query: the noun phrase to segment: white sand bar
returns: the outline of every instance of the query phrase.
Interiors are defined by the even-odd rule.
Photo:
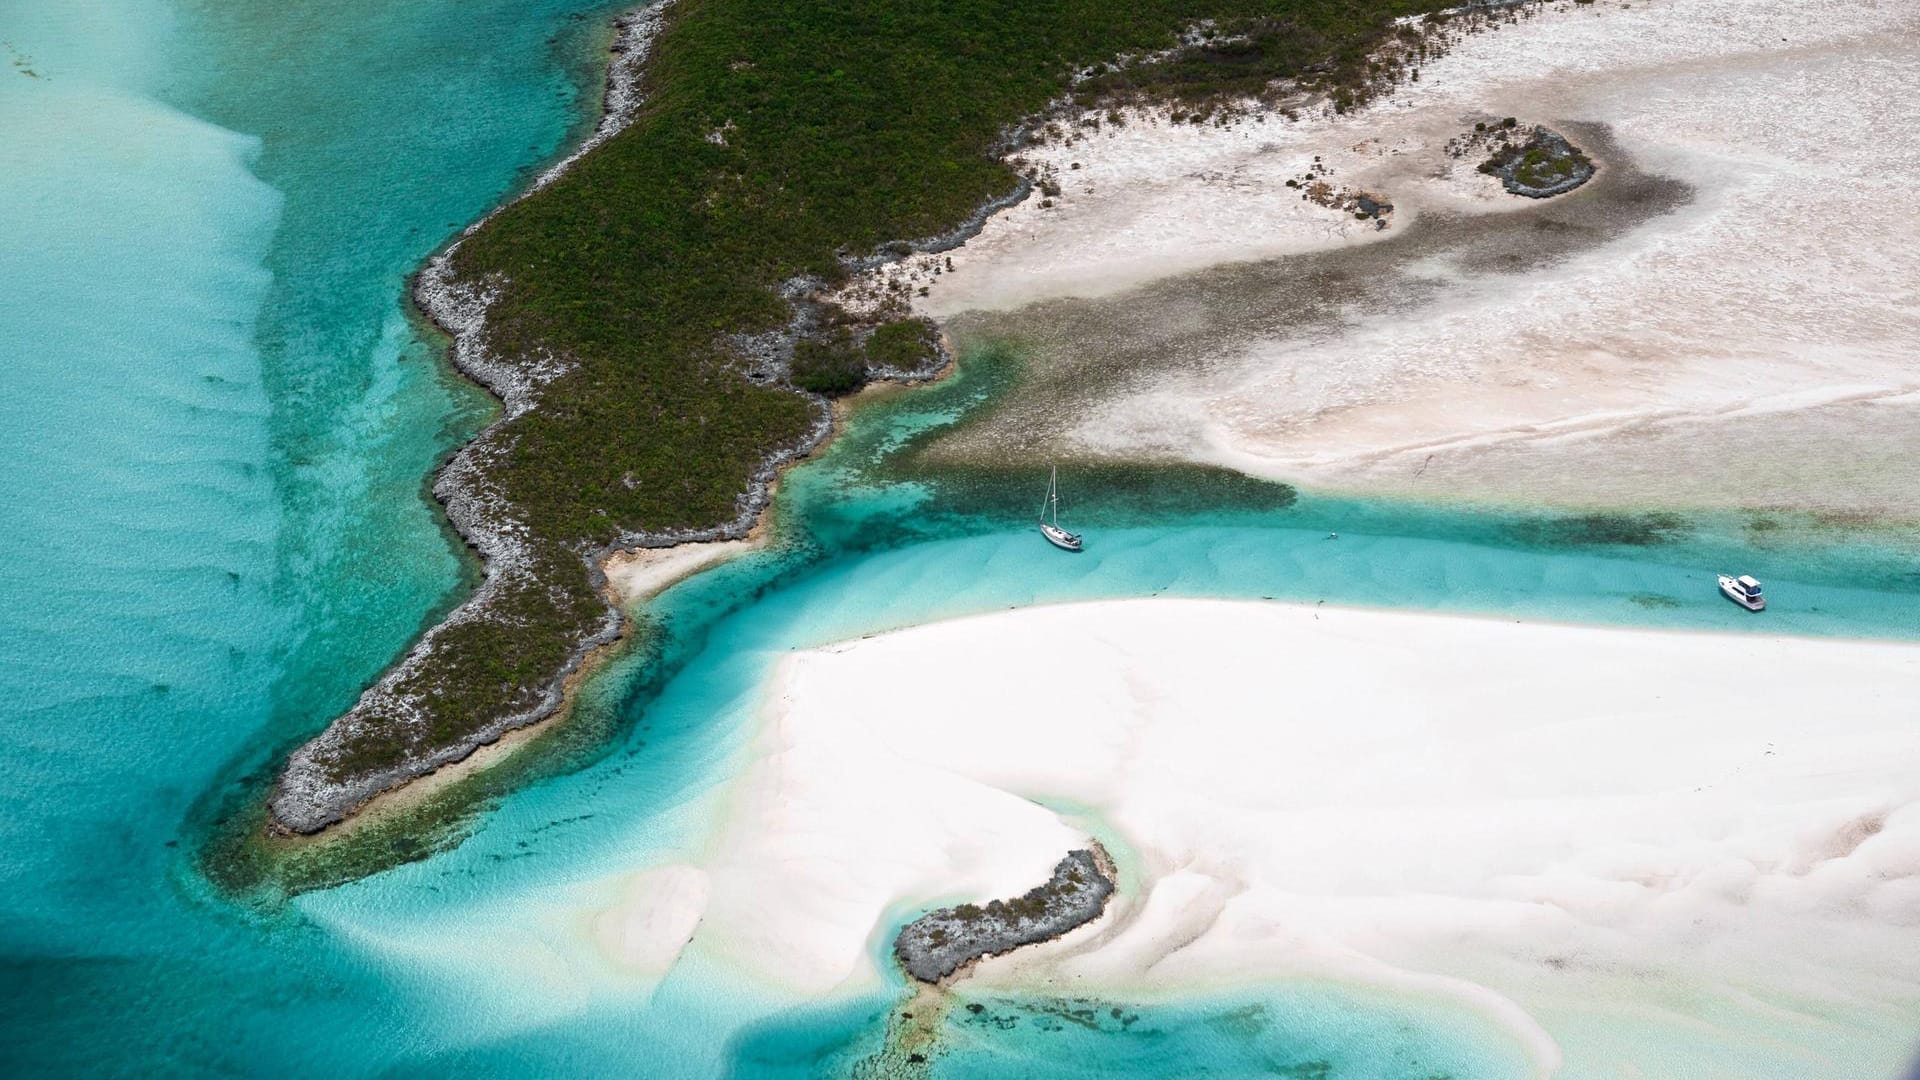
[[[1058,170],[1063,194],[1005,212],[951,258],[953,272],[912,281],[930,287],[921,309],[944,320],[972,309],[1010,311],[1049,297],[1101,297],[1210,266],[1367,247],[1371,280],[1403,276],[1411,308],[1343,310],[1341,320],[1296,328],[1258,326],[1179,344],[1200,354],[1182,369],[1135,377],[1063,408],[1061,453],[1184,457],[1320,487],[1572,503],[1712,505],[1770,500],[1839,511],[1920,514],[1913,460],[1920,317],[1920,218],[1909,212],[1920,151],[1920,4],[1887,0],[1602,0],[1531,8],[1514,25],[1466,37],[1393,95],[1344,117],[1318,112],[1200,127],[1140,118],[1025,154]],[[1483,155],[1449,156],[1446,143],[1478,121],[1507,115],[1576,132],[1600,125],[1633,167],[1686,185],[1686,205],[1570,258],[1515,274],[1395,241],[1435,214],[1491,218],[1548,211],[1475,171]],[[1305,202],[1286,186],[1319,158],[1334,184],[1378,192],[1399,207],[1387,232]],[[1239,311],[1236,300],[1196,285],[1191,310]],[[1606,152],[1600,181],[1559,201],[1564,208],[1604,199]],[[1070,364],[1087,349],[1067,345],[1044,362]],[[1173,306],[1152,327],[1178,326],[1187,309]]]
[[[768,692],[765,727],[704,864],[711,898],[694,945],[803,992],[872,983],[892,922],[929,902],[1013,895],[1040,881],[1067,847],[1098,834],[1120,859],[1125,895],[1106,918],[1058,943],[981,965],[977,981],[1148,997],[1308,974],[1462,1002],[1502,1022],[1547,1076],[1893,1076],[1920,1040],[1920,648],[1890,644],[1592,628],[1245,602],[1137,600],[1032,609],[936,624],[791,657]]]
[[[602,562],[602,569],[621,604],[631,606],[652,597],[693,574],[755,549],[758,543],[749,539],[680,544],[661,548],[640,548],[613,552]]]

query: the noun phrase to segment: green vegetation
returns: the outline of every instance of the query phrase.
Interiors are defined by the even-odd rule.
[[[489,348],[512,362],[564,361],[569,370],[542,389],[537,406],[508,423],[487,478],[507,516],[524,525],[533,558],[526,572],[501,577],[486,615],[444,630],[432,655],[399,688],[420,713],[378,704],[328,767],[339,778],[393,765],[424,747],[446,744],[534,700],[603,611],[583,557],[627,533],[710,528],[735,516],[738,497],[769,452],[797,441],[811,426],[814,406],[789,387],[753,381],[728,340],[786,326],[793,312],[777,286],[803,273],[832,284],[845,278],[842,257],[951,229],[986,199],[1012,191],[1017,179],[996,153],[1003,131],[1071,90],[1079,106],[1170,96],[1199,107],[1222,96],[1263,92],[1275,78],[1293,78],[1344,106],[1398,76],[1376,51],[1392,40],[1417,60],[1420,35],[1390,20],[1443,7],[1442,0],[1082,0],[1036,5],[1000,0],[828,0],[799,6],[766,0],[681,0],[669,12],[646,76],[648,100],[631,127],[585,157],[557,182],[506,209],[459,247],[454,268],[462,278],[501,286],[489,317]],[[876,329],[833,327],[797,348],[791,385],[827,395],[855,388],[869,365],[908,369],[930,349],[923,326],[904,322]],[[1173,49],[1155,65],[1108,63],[1118,56]],[[1206,18],[1211,26],[1183,47],[1178,34]],[[1102,70],[1074,88],[1072,75],[1095,64]]]
[[[932,323],[924,319],[908,318],[888,322],[875,329],[866,345],[867,363],[877,369],[901,373],[923,370],[938,356],[938,332]]]
[[[1529,187],[1546,187],[1572,174],[1576,161],[1567,157],[1556,157],[1537,147],[1527,150],[1514,170],[1514,178],[1518,182]]]
[[[807,391],[830,396],[842,395],[858,389],[866,382],[866,354],[847,329],[841,328],[833,332],[804,339],[796,343],[791,364],[790,380],[795,385]]]
[[[453,848],[466,838],[477,812],[502,797],[549,776],[570,772],[605,757],[615,732],[623,730],[618,697],[589,693],[576,700],[563,722],[547,725],[513,754],[410,802],[354,819],[347,833],[330,833],[318,840],[288,844],[268,835],[265,796],[275,777],[267,767],[244,777],[195,812],[205,839],[198,846],[200,871],[224,893],[262,911],[272,911],[288,897],[349,882]],[[626,651],[615,663],[625,669],[621,683],[644,695],[656,694],[678,671],[687,654],[687,646],[643,617],[639,647]]]
[[[1556,192],[1561,185],[1573,180],[1573,187],[1592,174],[1592,162],[1584,153],[1556,133],[1540,128],[1532,128],[1520,142],[1507,139],[1504,133],[1516,127],[1516,121],[1510,117],[1501,122],[1499,129],[1502,139],[1493,149],[1488,159],[1479,166],[1479,171],[1502,178],[1510,190],[1524,189],[1521,193]],[[1476,130],[1487,130],[1481,125],[1476,125]]]
[[[1187,34],[1190,45],[1153,64],[1106,63],[1074,89],[1074,102],[1084,109],[1128,101],[1170,101],[1195,107],[1175,117],[1199,123],[1213,115],[1215,105],[1228,98],[1271,98],[1277,82],[1303,83],[1327,93],[1341,112],[1360,101],[1370,88],[1398,79],[1403,55],[1383,50],[1382,45],[1399,45],[1414,59],[1424,56],[1425,36],[1412,24],[1389,31],[1382,16],[1422,13],[1449,5],[1410,3],[1333,2],[1190,5],[1195,11],[1214,15],[1210,25],[1196,26]]]

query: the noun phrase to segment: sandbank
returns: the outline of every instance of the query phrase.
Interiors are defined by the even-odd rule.
[[[624,607],[630,607],[653,596],[693,574],[736,557],[759,546],[755,539],[687,543],[657,548],[637,548],[611,552],[600,565],[618,602]]]
[[[1920,1003],[1920,733],[1910,709],[1920,648],[1900,644],[1597,628],[1265,603],[1160,599],[1034,608],[919,627],[790,656],[765,691],[764,728],[728,792],[712,842],[652,901],[637,895],[598,924],[620,928],[617,962],[656,970],[696,923],[691,949],[803,997],[877,986],[891,929],[928,906],[1017,893],[1043,880],[1061,854],[1097,835],[1119,860],[1122,889],[1106,916],[1061,940],[981,963],[974,985],[1141,1000],[1301,978],[1330,979],[1472,1010],[1495,1021],[1545,1076],[1892,1076],[1913,1054]]]
[[[1008,209],[957,252],[918,303],[961,341],[1012,336],[1037,346],[1029,387],[945,447],[957,457],[1018,453],[1198,460],[1315,487],[1502,501],[1600,505],[1757,506],[1920,516],[1913,351],[1920,346],[1920,222],[1904,212],[1920,162],[1920,7],[1860,0],[1783,4],[1762,0],[1603,1],[1528,8],[1502,28],[1464,36],[1391,95],[1346,116],[1308,109],[1292,122],[1271,111],[1222,126],[1179,124],[1149,113],[1022,154],[1054,170],[1062,195]],[[1602,174],[1586,187],[1543,203],[1508,194],[1446,144],[1478,123],[1509,116],[1553,126],[1596,154]],[[1305,201],[1285,184],[1319,160],[1331,184],[1380,193],[1396,206],[1387,230]]]

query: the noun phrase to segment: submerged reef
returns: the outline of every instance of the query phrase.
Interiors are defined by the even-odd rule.
[[[906,925],[895,940],[894,953],[907,973],[921,982],[938,983],[979,959],[1056,938],[1101,916],[1115,887],[1104,851],[1096,847],[1072,851],[1056,865],[1048,882],[1011,901],[993,900],[983,907],[970,903],[933,911]]]
[[[1510,533],[1527,544],[1548,548],[1619,547],[1648,547],[1685,540],[1693,529],[1692,523],[1680,514],[1664,511],[1645,512],[1592,512],[1524,522],[1513,526]]]

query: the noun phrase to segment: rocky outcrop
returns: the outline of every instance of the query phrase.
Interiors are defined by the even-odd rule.
[[[1566,193],[1584,184],[1596,174],[1595,166],[1589,158],[1560,134],[1542,127],[1533,127],[1524,140],[1512,140],[1501,145],[1480,169],[1499,178],[1509,193],[1539,199]]]
[[[1057,864],[1049,881],[1014,900],[994,900],[983,906],[967,904],[936,910],[905,925],[895,942],[894,953],[908,974],[924,983],[938,983],[983,957],[1001,954],[1026,945],[1052,940],[1101,916],[1115,888],[1114,876],[1105,852],[1097,846],[1071,852]]]

